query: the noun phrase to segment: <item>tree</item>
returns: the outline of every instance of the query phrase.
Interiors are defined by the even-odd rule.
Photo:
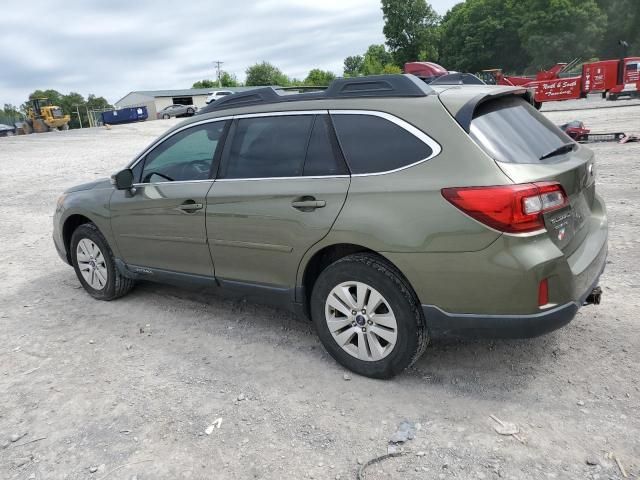
[[[523,22],[519,32],[524,48],[532,60],[532,67],[548,67],[558,62],[567,62],[577,57],[586,59],[591,58],[595,55],[602,40],[606,24],[606,16],[598,6],[595,0],[530,0],[518,7]]]
[[[246,80],[245,84],[248,86],[271,86],[269,85],[287,86],[290,82],[287,76],[276,67],[267,62],[263,61],[264,62],[255,64],[246,70]]]
[[[603,12],[607,15],[607,25],[603,37],[598,55],[602,58],[618,58],[621,53],[619,42],[621,40],[627,41],[630,47],[627,55],[634,56],[640,55],[640,24],[640,2],[637,0],[598,0],[598,4]]]
[[[91,110],[101,110],[110,109],[114,107],[103,97],[97,97],[93,94],[89,94],[87,98],[86,106]]]
[[[521,71],[529,65],[531,58],[524,49],[519,31],[522,26],[521,12],[518,7],[518,0],[467,0],[466,2],[457,4],[444,16],[440,27],[439,62],[448,69],[469,72],[474,72],[489,68],[501,68],[508,72]]]
[[[361,74],[363,66],[364,60],[363,56],[359,55],[349,56],[344,60],[344,76],[356,76]]]
[[[220,76],[220,87],[235,87],[239,86],[236,76],[230,73],[225,71],[221,71]],[[219,87],[217,80],[204,79],[194,83],[191,88],[204,89],[210,89]]]
[[[436,59],[438,53],[437,48],[438,26],[440,18],[430,5],[424,0],[382,0],[382,10],[385,23],[383,29],[387,42],[396,64],[400,66],[409,61]]]
[[[11,104],[4,104],[3,108],[0,112],[0,123],[11,125],[16,122],[22,120],[23,116],[20,112],[17,107]]]
[[[196,81],[192,86],[191,88],[198,89],[206,89],[213,88],[217,87],[217,82],[213,80],[208,79],[204,79],[202,80]]]
[[[365,54],[363,59],[363,63],[361,71],[361,75],[375,75],[385,73],[385,69],[391,70],[394,65],[391,53],[387,51],[384,45],[370,45]]]
[[[327,86],[336,78],[335,74],[329,71],[324,71],[320,69],[312,69],[304,81],[304,85],[315,86]]]
[[[220,82],[222,87],[235,87],[239,86],[239,83],[236,76],[235,75],[225,71],[222,71],[220,77]]]

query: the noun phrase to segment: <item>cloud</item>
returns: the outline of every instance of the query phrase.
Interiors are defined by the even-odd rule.
[[[270,61],[291,77],[304,78],[311,68],[323,68],[342,74],[342,62],[346,56],[364,52],[369,44],[384,43],[382,14],[377,0],[324,0],[318,3],[299,0],[259,0],[253,1],[199,0],[179,1],[157,0],[114,0],[102,1],[66,0],[53,5],[47,0],[32,0],[15,3],[0,15],[0,103],[21,104],[34,89],[54,88],[62,92],[76,91],[86,96],[90,93],[101,95],[114,102],[131,90],[186,88],[196,81],[214,76],[213,60],[225,61],[223,68],[243,80],[246,67],[260,61]],[[431,3],[441,13],[454,4],[456,0],[439,0]]]

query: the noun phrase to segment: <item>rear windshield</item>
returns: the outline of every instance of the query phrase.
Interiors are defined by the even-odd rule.
[[[573,140],[569,137],[521,97],[504,97],[480,105],[474,114],[470,129],[470,135],[489,155],[498,161],[510,163],[555,163],[567,157],[555,155],[542,160],[540,159]]]

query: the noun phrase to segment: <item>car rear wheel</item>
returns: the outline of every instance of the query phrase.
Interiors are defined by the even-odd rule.
[[[187,114],[189,115],[193,115],[194,114],[194,110],[192,108],[188,108],[187,110]]]
[[[116,266],[113,254],[105,238],[94,224],[83,224],[76,229],[72,236],[70,245],[72,261],[77,277],[84,288],[92,297],[102,300],[113,300],[126,294],[134,287],[134,281],[121,275]]]
[[[415,294],[397,269],[378,256],[366,254],[356,254],[344,258],[332,264],[321,273],[314,286],[311,298],[311,312],[313,321],[322,343],[335,360],[356,373],[375,378],[390,378],[412,365],[422,354],[428,342],[428,336],[424,318]]]

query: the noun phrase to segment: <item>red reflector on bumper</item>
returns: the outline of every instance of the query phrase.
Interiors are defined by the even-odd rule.
[[[548,279],[545,279],[540,282],[539,286],[538,297],[538,305],[541,306],[547,305],[549,303],[548,288]]]

